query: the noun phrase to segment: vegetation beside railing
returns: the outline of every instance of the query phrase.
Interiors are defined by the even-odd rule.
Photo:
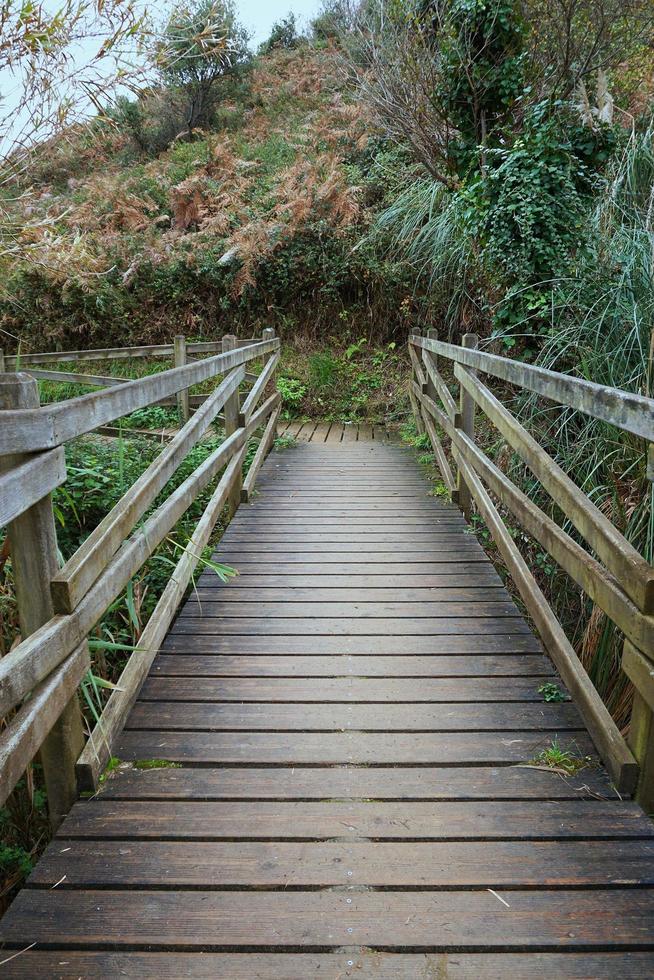
[[[77,780],[94,787],[111,753],[110,749],[224,508],[232,515],[243,496],[247,497],[263,457],[272,444],[281,398],[273,389],[280,343],[268,329],[261,341],[238,342],[227,335],[219,345],[223,352],[186,364],[188,354],[212,353],[217,344],[184,345],[181,338],[164,352],[167,357],[174,351],[177,367],[132,381],[113,383],[96,392],[40,407],[36,381],[26,373],[5,373],[0,380],[0,406],[3,410],[0,431],[0,526],[7,526],[7,539],[18,604],[22,639],[0,660],[0,712],[5,719],[0,741],[0,782],[3,802],[39,750],[52,822],[56,826],[77,793]],[[183,428],[169,434],[164,447],[60,569],[52,492],[66,492],[63,444],[165,400],[176,399]],[[187,544],[175,548],[177,563],[129,659],[81,756],[83,738],[77,688],[88,676],[90,663],[88,638],[109,607],[131,584],[136,574],[202,494],[206,503]],[[195,455],[222,410],[226,439]],[[203,396],[193,415],[187,399],[191,387],[222,377],[216,388]],[[34,364],[72,360],[73,356],[57,354],[29,356],[31,370],[40,373]],[[246,374],[246,365],[265,359],[262,374]],[[264,429],[254,457],[248,452],[252,435]],[[90,353],[99,360],[121,356],[117,350]],[[248,382],[254,382],[241,411],[240,390]],[[48,381],[67,380],[67,372],[48,372]],[[170,490],[170,482],[182,466],[185,476]],[[250,465],[245,492],[242,488],[245,457]],[[5,366],[20,367],[20,360],[5,359]]]
[[[654,660],[654,570],[607,517],[566,474],[476,373],[483,372],[509,385],[611,425],[648,445],[654,434],[654,400],[645,397],[478,351],[476,335],[465,335],[462,348],[439,342],[432,331],[427,338],[411,335],[409,347],[413,371],[410,394],[418,426],[429,437],[444,485],[470,519],[474,506],[485,523],[549,653],[577,701],[597,747],[621,792],[637,789],[642,803],[650,809],[654,801],[654,755],[649,746],[654,693],[650,663]],[[629,737],[631,752],[590,680],[565,633],[514,540],[502,515],[507,514],[551,557],[624,636],[623,669],[636,687]],[[475,434],[475,409],[479,409],[508,449],[531,472],[531,477],[552,500],[563,520],[555,521],[512,481],[480,446]],[[459,390],[457,403],[440,370],[439,357],[451,362]],[[443,442],[449,442],[449,455]]]

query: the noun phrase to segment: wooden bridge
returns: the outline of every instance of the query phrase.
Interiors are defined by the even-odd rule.
[[[646,442],[654,437],[654,402],[479,352],[417,336],[411,337],[412,400],[454,502],[436,497],[411,452],[374,431],[310,427],[296,447],[268,454],[278,421],[279,395],[267,393],[278,363],[278,340],[270,337],[241,348],[228,337],[225,352],[60,405],[34,407],[34,382],[23,375],[2,376],[2,523],[8,523],[23,623],[23,641],[0,662],[0,698],[8,722],[0,738],[3,797],[40,746],[57,834],[0,925],[2,977],[363,978],[644,977],[654,975],[654,827],[632,795],[652,805],[652,569],[553,463],[475,373],[479,371],[617,424]],[[172,397],[213,374],[225,376],[134,487],[61,570],[53,566],[50,491],[65,478],[60,444],[149,402]],[[214,483],[213,497],[101,719],[78,760],[79,713],[73,692],[88,664],[87,633],[201,488]],[[637,689],[629,746],[617,731],[500,518],[500,501],[626,633],[624,666]],[[574,537],[552,522],[486,457],[474,439],[474,404],[523,458],[580,533]],[[172,472],[222,409],[228,440],[154,512],[151,505]],[[226,503],[235,514],[214,555],[241,573],[225,585],[208,569],[178,611],[200,552]],[[465,520],[474,504],[486,521],[541,638],[533,633]],[[123,761],[92,797],[72,803],[76,783],[94,791],[110,754]],[[249,436],[264,431],[242,488],[242,464]],[[439,369],[441,357],[452,360],[461,391],[453,393]],[[551,763],[551,746],[578,762],[572,773]],[[541,688],[553,682],[574,698],[545,702]],[[244,392],[246,362],[265,361]]]

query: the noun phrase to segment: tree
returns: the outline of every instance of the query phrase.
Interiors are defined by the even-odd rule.
[[[62,7],[16,0],[0,0],[0,153],[3,158],[2,179],[14,178],[27,164],[32,150],[103,107],[112,100],[118,90],[136,86],[144,76],[144,62],[140,52],[147,46],[145,22],[135,0],[107,0],[93,5],[86,0],[64,0]]]
[[[249,60],[248,34],[238,22],[232,0],[195,0],[194,5],[184,4],[175,8],[166,25],[156,53],[156,61],[163,83],[171,87],[183,89],[188,99],[186,121],[189,132],[209,121],[217,96],[217,83],[223,78],[233,74]]]
[[[286,17],[281,20],[274,23],[269,38],[259,46],[259,54],[265,54],[276,49],[293,49],[300,43],[300,35],[298,34],[295,15],[293,12],[289,12]]]

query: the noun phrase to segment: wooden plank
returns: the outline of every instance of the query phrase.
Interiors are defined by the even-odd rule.
[[[197,597],[192,597],[180,613],[182,618],[247,617],[291,618],[308,619],[319,618],[368,619],[373,618],[388,619],[407,618],[412,619],[468,616],[480,619],[488,617],[514,617],[520,615],[515,605],[510,601],[445,602],[433,601],[374,602],[357,599],[349,602],[294,601],[290,598],[283,602],[261,598],[253,608],[252,602],[231,601],[226,603],[216,598],[198,602]]]
[[[149,700],[195,701],[252,701],[367,702],[426,701],[430,702],[473,701],[543,701],[538,688],[548,677],[524,678],[423,678],[418,682],[412,678],[361,678],[353,677],[323,678],[318,687],[312,678],[204,678],[201,689],[191,680],[180,677],[150,677],[145,681],[139,698]]]
[[[278,349],[280,340],[274,339],[231,351],[139,379],[37,409],[24,409],[11,412],[0,430],[0,455],[53,448],[107,423],[192,386]]]
[[[642,611],[649,613],[654,610],[654,570],[608,519],[573,482],[518,421],[484,385],[467,370],[455,365],[455,375],[512,447],[516,450],[542,485],[616,578],[624,590]]]
[[[638,805],[630,802],[560,801],[543,805],[542,801],[430,802],[383,802],[377,801],[271,802],[115,801],[97,799],[76,804],[60,829],[59,837],[70,839],[110,839],[207,840],[234,839],[317,840],[369,838],[373,840],[418,839],[439,841],[452,840],[614,840],[620,838],[653,839],[654,823],[645,816]],[[56,853],[59,844],[57,840],[51,849]]]
[[[160,654],[152,666],[152,676],[193,676],[197,677],[226,676],[255,677],[332,677],[336,676],[395,677],[455,677],[459,676],[498,677],[533,676],[552,673],[551,663],[543,655],[507,654],[500,656],[481,655],[477,656],[321,656],[191,655],[170,655]]]
[[[623,980],[639,980],[654,973],[654,953],[648,952],[490,953],[444,953],[411,954],[369,951],[319,954],[295,953],[211,953],[84,951],[29,951],[20,955],[7,968],[9,978],[51,977],[60,980],[77,980],[81,977],[123,976],[177,980],[182,976],[211,980],[305,980],[312,978],[375,980],[405,980],[409,978],[446,977],[450,980],[468,980],[479,977],[489,980],[504,980],[508,976],[549,980],[614,980],[618,975]]]
[[[111,775],[100,791],[102,800],[327,800],[394,800],[406,802],[419,800],[452,801],[507,800],[513,802],[532,799],[546,801],[583,799],[617,801],[618,796],[602,770],[590,767],[571,777],[553,770],[528,766],[438,767],[421,766],[393,767],[287,767],[263,768],[255,764],[244,768],[165,768],[142,770],[130,768],[125,764]]]
[[[541,395],[553,401],[589,415],[654,442],[654,399],[562,374],[512,359],[505,358],[480,351],[466,349],[421,337],[413,341],[416,345],[470,368],[476,369]]]
[[[214,631],[206,634],[169,633],[161,649],[171,651],[179,650],[205,653],[215,651],[226,654],[289,653],[341,655],[370,654],[371,644],[369,636],[321,636],[311,632],[307,636],[271,635],[217,635]],[[484,654],[494,652],[502,653],[539,652],[543,649],[539,641],[530,632],[491,634],[483,633],[462,634],[458,632],[427,636],[375,636],[374,649],[376,653],[407,656],[421,654],[433,655],[463,653]]]
[[[447,571],[449,564],[432,566],[427,562],[427,568],[436,567],[436,572],[402,571],[406,566],[399,566],[399,570],[385,574],[375,573],[367,574],[362,570],[371,566],[346,563],[345,568],[361,569],[358,573],[346,571],[340,574],[324,570],[326,566],[316,563],[307,563],[304,567],[292,563],[271,580],[270,576],[250,570],[249,562],[232,583],[223,584],[213,572],[202,573],[198,580],[199,587],[204,591],[220,591],[225,597],[233,591],[248,588],[270,591],[276,588],[308,589],[339,590],[369,590],[390,589],[396,591],[428,589],[437,593],[449,593],[460,588],[464,596],[486,587],[492,595],[498,589],[504,588],[501,580],[492,566],[479,563],[458,566],[457,570]],[[416,564],[415,569],[425,568],[420,564]]]
[[[305,421],[299,428],[295,436],[298,441],[309,442],[311,439],[317,423],[308,421]]]
[[[360,422],[358,428],[358,442],[372,442],[373,438],[372,424]]]
[[[61,448],[38,454],[19,463],[0,475],[0,527],[4,527],[37,502],[41,500],[57,487],[66,481],[66,469],[64,452]]]
[[[320,443],[326,443],[331,425],[331,423],[317,423],[311,436],[311,442]]]
[[[639,949],[654,942],[654,891],[637,889],[535,891],[515,890],[507,897],[510,910],[489,891],[394,892],[275,891],[228,892],[205,891],[57,891],[24,888],[2,921],[0,938],[15,948],[33,943],[74,945],[80,942],[110,944],[114,948],[148,948],[163,943],[173,949],[233,950],[242,946],[249,950],[320,949],[335,950],[343,946],[380,946],[386,949],[473,950],[481,948],[523,950],[572,949],[576,946],[624,950]]]
[[[331,699],[320,696],[321,703],[302,704],[274,703],[275,698],[259,703],[206,703],[212,700],[212,691],[207,691],[205,698],[196,684],[196,698],[162,700],[166,695],[146,690],[132,712],[127,726],[129,730],[165,729],[169,731],[241,731],[267,730],[282,731],[506,731],[529,728],[542,731],[583,731],[584,725],[577,710],[572,704],[544,704],[542,700],[532,703],[484,704],[482,699],[468,703],[456,698],[436,704],[422,704],[407,700],[403,703],[325,703]],[[161,700],[145,700],[154,696]],[[180,681],[179,677],[164,679]]]
[[[345,848],[341,842],[226,842],[140,840],[128,842],[117,848],[113,842],[66,839],[62,836],[49,845],[30,877],[30,887],[52,887],[56,882],[61,891],[80,887],[199,888],[208,886],[260,888],[333,886],[363,884],[370,887],[459,888],[580,887],[654,885],[654,842],[647,840],[614,840],[608,848],[603,841],[572,841],[396,842],[350,841]]]
[[[330,444],[340,444],[343,437],[344,427],[343,423],[333,422],[330,427],[326,442]]]
[[[510,606],[514,615],[516,609],[504,588],[487,584],[474,588],[435,588],[421,587],[404,589],[377,587],[326,588],[321,586],[322,577],[316,577],[314,585],[305,579],[296,583],[286,582],[281,587],[275,578],[269,578],[267,587],[251,587],[248,579],[242,580],[238,577],[223,585],[217,577],[216,587],[206,587],[204,582],[199,582],[184,609],[187,613],[198,609],[198,603],[203,609],[207,601],[214,603],[213,610],[217,601],[243,607],[250,603],[274,603],[276,609],[286,608],[286,604],[311,603],[340,608],[348,602],[352,605],[373,603],[388,608],[408,606],[413,610],[419,605],[445,604],[464,605],[466,610],[470,608],[470,604],[479,604],[484,608],[490,601],[494,609],[498,602]]]
[[[117,550],[185,458],[209,428],[215,416],[226,400],[238,387],[245,375],[242,365],[228,375],[203,405],[180,430],[157,457],[88,536],[78,549],[53,578],[52,591],[56,611],[70,614],[107,565],[108,560]]]
[[[521,617],[512,618],[507,616],[499,619],[489,617],[482,620],[471,618],[425,618],[418,620],[407,619],[375,618],[348,620],[327,617],[306,619],[288,618],[278,618],[274,620],[253,617],[236,619],[217,617],[209,619],[178,618],[172,631],[177,634],[201,634],[289,636],[296,635],[389,636],[393,635],[401,637],[418,636],[459,635],[463,633],[480,634],[500,633],[505,634],[529,632],[529,628]]]
[[[163,758],[172,762],[201,764],[340,765],[344,764],[475,765],[509,765],[528,762],[549,745],[552,738],[546,733],[525,730],[502,733],[441,733],[437,739],[431,734],[409,733],[363,733],[357,732],[327,733],[223,733],[152,731],[124,732],[117,745],[117,757],[129,761]],[[569,749],[576,756],[593,756],[592,744],[585,734],[562,734],[556,741],[563,750]]]

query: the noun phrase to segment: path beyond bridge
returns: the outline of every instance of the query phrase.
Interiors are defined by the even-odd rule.
[[[267,457],[252,504],[240,507],[215,556],[241,572],[228,586],[207,570],[177,617],[139,694],[115,753],[124,762],[93,799],[77,802],[0,926],[5,957],[31,946],[1,967],[3,977],[311,978],[644,977],[654,975],[653,826],[636,803],[620,799],[604,773],[574,702],[544,702],[541,686],[561,682],[457,507],[436,498],[409,451],[378,439],[368,442],[308,442]],[[544,765],[540,755],[553,745],[588,764],[573,776]]]

